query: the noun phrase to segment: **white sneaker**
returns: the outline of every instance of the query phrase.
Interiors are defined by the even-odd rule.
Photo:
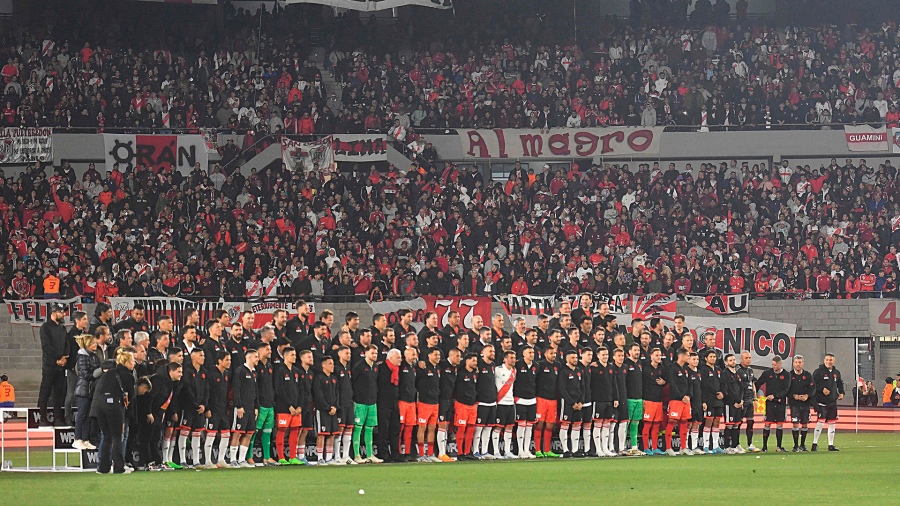
[[[751,444],[751,446],[750,444],[746,450],[746,451],[750,453],[759,453],[762,451],[759,449]]]
[[[238,466],[241,468],[254,468],[255,466],[245,461],[242,461],[238,463]]]
[[[367,464],[368,463],[375,464],[379,464],[385,462],[382,460],[375,456],[372,456],[366,459]]]
[[[432,455],[427,457],[428,461],[432,463],[443,463],[443,461],[435,456]]]
[[[745,454],[746,452],[746,450],[740,445],[739,445],[734,448],[737,454]]]
[[[84,448],[88,450],[95,450],[98,448],[89,441],[84,441],[83,444]]]
[[[360,456],[358,454],[352,462],[354,464],[361,464],[368,463],[368,459],[364,459]]]
[[[678,456],[678,452],[677,454],[674,450],[670,448],[671,449],[666,450],[666,455],[671,456]]]
[[[73,448],[79,450],[83,450],[87,449],[82,440],[75,440],[72,445]]]
[[[682,455],[689,456],[693,456],[694,454],[692,450],[688,449],[684,449],[679,453]]]

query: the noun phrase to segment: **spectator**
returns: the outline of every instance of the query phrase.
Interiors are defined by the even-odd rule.
[[[9,383],[9,379],[7,375],[0,375],[0,408],[13,408],[15,405],[15,388]]]
[[[65,307],[59,303],[54,303],[49,308],[50,312],[49,319],[40,327],[40,340],[43,359],[41,383],[38,398],[38,407],[40,411],[40,426],[65,426],[65,420],[63,408],[66,392],[66,363],[74,350],[69,350],[66,332],[63,322],[65,315]],[[48,418],[48,409],[51,405],[53,409],[54,423],[50,422]]]

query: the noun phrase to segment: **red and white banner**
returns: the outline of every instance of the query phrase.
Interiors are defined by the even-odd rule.
[[[6,127],[0,129],[0,164],[9,163],[19,163],[52,162],[52,128],[24,128]]]
[[[149,2],[160,3],[183,4],[192,4],[196,5],[200,4],[205,5],[216,5],[219,0],[134,0],[137,1]]]
[[[603,128],[568,129],[554,129],[547,133],[542,133],[538,130],[510,129],[476,130],[458,130],[464,158],[536,158],[543,159],[606,156],[621,156],[658,153],[660,138],[663,132],[663,127],[609,127]]]
[[[593,294],[592,313],[596,313],[601,303],[609,304],[610,314],[616,316],[620,329],[624,327],[626,331],[630,331],[632,320],[640,318],[646,323],[649,319],[657,317],[661,319],[665,327],[671,327],[676,313],[677,299],[675,294],[648,294],[644,295],[624,294],[615,295]],[[573,309],[578,306],[580,295],[569,295],[562,298],[572,304]]]
[[[334,162],[334,151],[332,145],[332,139],[330,136],[311,142],[296,141],[285,137],[281,137],[282,156],[282,160],[288,170],[293,171],[301,168],[305,171],[314,170],[316,164],[320,170],[331,169]]]
[[[289,318],[296,315],[295,307],[293,302],[273,301],[261,302],[250,304],[250,311],[254,313],[254,319],[253,330],[258,330],[267,324],[271,324],[276,310],[283,310],[287,311]],[[312,324],[316,321],[315,303],[311,302],[307,302],[310,312],[308,316],[308,323]]]
[[[399,322],[398,310],[407,309],[413,311],[413,324],[416,329],[420,329],[424,324],[424,314],[429,311],[435,311],[438,315],[440,328],[448,324],[448,315],[450,311],[455,310],[459,312],[461,319],[461,327],[471,330],[473,317],[477,315],[482,317],[484,325],[488,326],[491,318],[491,297],[469,296],[442,297],[430,296],[421,296],[415,299],[403,301],[392,301],[372,302],[368,303],[373,312],[384,314],[391,326]]]
[[[61,303],[66,307],[65,324],[68,325],[74,324],[71,318],[71,312],[84,310],[80,297],[74,298],[61,300],[53,299],[34,299],[12,300],[5,300],[10,317],[10,323],[15,324],[29,324],[34,327],[39,327],[48,320],[50,312],[49,308],[50,304]]]
[[[699,340],[706,331],[713,331],[716,335],[716,347],[722,350],[726,354],[732,353],[739,356],[742,351],[750,351],[752,358],[752,365],[759,367],[771,367],[771,359],[776,355],[784,359],[789,359],[794,353],[795,347],[796,325],[752,318],[736,317],[727,318],[719,317],[688,317],[685,326]]]
[[[708,296],[698,296],[686,295],[684,300],[696,306],[713,312],[720,315],[728,315],[749,311],[749,294],[744,293],[742,294],[714,295]]]
[[[145,318],[151,328],[158,327],[158,317],[165,315],[171,317],[177,332],[185,322],[186,310],[191,309],[198,309],[201,325],[211,318],[213,312],[219,309],[226,310],[232,322],[236,322],[243,310],[243,303],[236,301],[220,301],[200,302],[172,297],[110,297],[109,302],[113,311],[113,321],[117,322],[127,318],[136,303],[142,303],[145,309]]]
[[[845,135],[849,151],[856,152],[885,152],[890,150],[888,139],[888,135],[886,127],[873,128],[867,125],[844,125]]]
[[[208,166],[208,152],[206,142],[202,135],[144,135],[122,134],[104,134],[105,158],[107,170],[113,170],[113,164],[118,163],[121,171],[132,170],[137,165],[151,168],[157,172],[161,169],[167,169],[174,167],[184,174],[189,174],[197,162],[204,171]]]
[[[381,134],[336,134],[332,136],[333,138],[333,155],[335,161],[361,162],[378,161],[387,161],[387,144],[386,137]]]
[[[555,296],[506,295],[504,296],[494,296],[494,300],[501,304],[504,310],[513,324],[518,317],[524,317],[527,326],[532,327],[537,325],[539,315],[542,314],[552,315],[554,312]]]

